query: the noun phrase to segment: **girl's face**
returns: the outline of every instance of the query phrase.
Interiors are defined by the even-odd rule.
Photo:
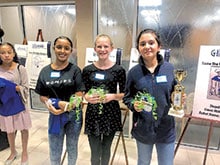
[[[99,37],[96,41],[95,47],[94,49],[96,52],[98,56],[99,60],[103,60],[108,59],[109,55],[112,51],[113,49],[113,45],[112,47],[111,42],[109,38],[107,37]]]
[[[67,61],[69,57],[72,52],[71,44],[70,44],[68,40],[64,39],[58,39],[55,44],[54,47],[54,51],[56,56],[56,60],[61,61],[59,62]]]
[[[161,51],[160,50],[160,46],[159,46],[157,41],[156,40],[156,36],[152,33],[143,33],[141,37],[140,38],[139,42],[138,47],[139,52],[144,59],[145,60],[149,60],[155,58],[157,56],[157,52]]]
[[[13,62],[13,59],[15,55],[15,53],[11,47],[12,46],[6,45],[1,45],[0,48],[0,57],[3,63],[5,64],[9,64]]]

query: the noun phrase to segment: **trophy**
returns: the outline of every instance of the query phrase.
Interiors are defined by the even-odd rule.
[[[181,118],[184,116],[184,113],[182,99],[183,101],[182,97],[184,93],[185,88],[181,83],[186,77],[187,76],[187,72],[185,70],[181,69],[176,69],[178,70],[174,70],[175,79],[176,79],[178,83],[177,84],[176,86],[175,84],[174,91],[171,96],[172,103],[172,107],[170,109],[168,113],[169,115]]]

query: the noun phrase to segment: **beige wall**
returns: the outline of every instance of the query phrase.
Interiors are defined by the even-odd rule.
[[[93,0],[76,0],[76,23],[77,41],[77,50],[78,64],[80,68],[83,68],[85,64],[85,58],[86,48],[89,47],[93,47]]]

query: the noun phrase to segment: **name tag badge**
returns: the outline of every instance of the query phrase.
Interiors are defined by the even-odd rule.
[[[96,73],[95,76],[95,78],[100,80],[104,80],[105,76],[104,74]]]
[[[165,75],[161,75],[163,76],[157,76],[156,78],[156,82],[159,83],[163,83],[167,82],[167,76]]]
[[[51,73],[50,77],[53,78],[59,78],[60,76],[60,72],[53,72],[55,71],[51,72]]]

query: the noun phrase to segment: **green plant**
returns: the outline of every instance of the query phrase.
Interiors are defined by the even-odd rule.
[[[82,100],[82,96],[72,95],[71,94],[69,101],[69,111],[71,111],[73,106],[73,104],[75,104],[76,116],[76,121],[79,121],[80,117],[80,113],[81,109],[80,107]]]
[[[98,96],[99,98],[99,110],[98,114],[102,114],[103,112],[102,113],[103,107],[103,102],[105,98],[105,96],[107,92],[104,88],[105,87],[101,86],[99,87],[93,87],[88,91],[88,95],[91,96]]]
[[[134,105],[134,102],[138,101],[139,102],[138,107],[138,109],[145,109],[146,104],[147,105],[149,106],[149,105],[153,107],[151,107],[152,111],[152,114],[154,119],[157,120],[157,111],[156,113],[157,104],[155,98],[150,94],[147,92],[138,92],[135,96],[132,102]]]

